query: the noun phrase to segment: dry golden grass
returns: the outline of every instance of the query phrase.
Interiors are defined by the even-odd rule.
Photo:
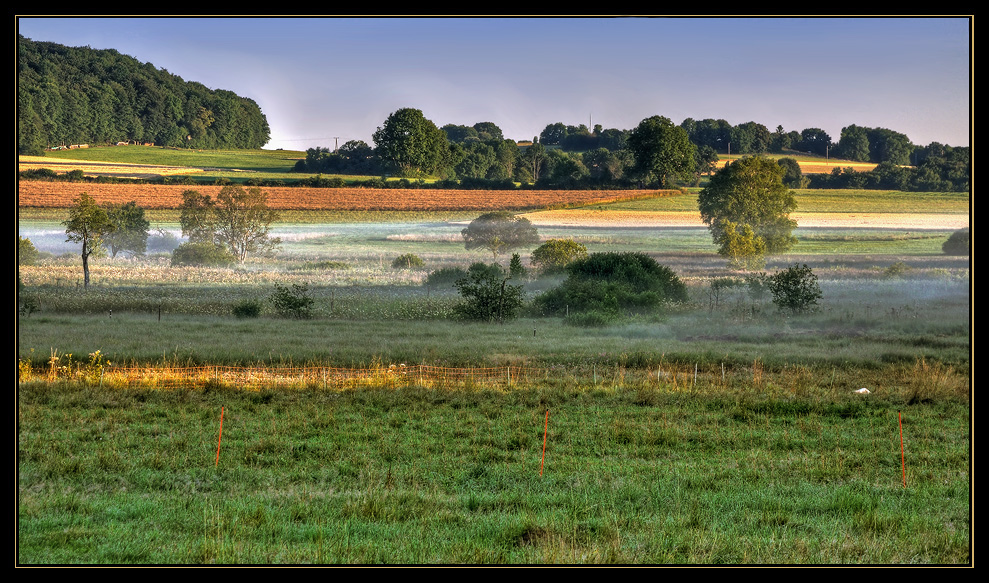
[[[560,209],[533,212],[523,215],[537,226],[630,227],[646,228],[655,227],[706,227],[698,212],[670,211],[632,211],[577,209]],[[852,212],[845,213],[834,212],[796,212],[789,215],[802,227],[854,227],[953,230],[968,226],[970,215],[962,214]]]
[[[868,172],[875,168],[877,164],[871,163],[853,162],[845,160],[815,161],[809,161],[797,160],[803,174],[830,174],[834,168],[852,168],[857,172]],[[716,168],[722,168],[727,163],[727,159],[721,159],[715,163]],[[737,160],[739,156],[732,158]]]
[[[26,156],[19,156],[18,172],[47,168],[61,174],[67,173],[75,170],[82,170],[85,175],[92,176],[110,176],[122,178],[154,178],[162,176],[189,174],[203,171],[199,168],[126,163],[77,160],[63,160],[46,157]]]

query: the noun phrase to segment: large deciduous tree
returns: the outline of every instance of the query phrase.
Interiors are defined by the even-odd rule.
[[[136,204],[136,200],[123,204],[110,204],[105,207],[108,216],[114,227],[114,231],[106,236],[104,242],[112,257],[116,257],[117,253],[123,251],[138,255],[146,253],[150,223],[145,217],[144,209]]]
[[[761,254],[778,254],[787,251],[797,241],[792,232],[797,223],[788,216],[797,207],[793,194],[783,183],[784,169],[773,160],[761,157],[745,157],[723,168],[711,177],[710,184],[699,193],[698,203],[702,219],[708,225],[715,243],[720,246],[719,253],[729,258],[736,265],[756,262]]]
[[[62,223],[66,228],[67,242],[82,243],[81,256],[84,274],[84,287],[88,288],[90,280],[89,257],[95,252],[102,249],[106,237],[113,232],[114,226],[105,209],[99,206],[89,194],[84,192],[74,201],[73,205],[69,210],[69,218]]]
[[[403,176],[419,176],[432,174],[439,169],[443,161],[448,145],[446,134],[424,116],[419,109],[403,108],[389,115],[382,127],[377,128],[373,135],[376,153],[383,163]]]
[[[278,214],[267,206],[267,194],[257,188],[245,189],[238,185],[227,185],[219,192],[215,200],[194,190],[184,192],[180,218],[183,235],[189,238],[190,243],[212,243],[226,248],[238,261],[243,262],[249,254],[268,254],[280,245],[281,240],[270,236],[271,224],[278,220]]]
[[[470,250],[481,248],[491,251],[495,260],[500,252],[536,244],[540,241],[536,228],[525,217],[519,217],[508,211],[496,211],[481,215],[470,223],[468,227],[462,230],[462,235],[465,241],[465,249]]]
[[[690,140],[686,130],[673,124],[669,119],[661,116],[653,116],[642,121],[630,134],[627,141],[627,147],[633,153],[635,160],[632,172],[644,181],[657,181],[661,187],[668,187],[678,180],[686,180],[691,177],[696,167],[695,156],[695,146]]]

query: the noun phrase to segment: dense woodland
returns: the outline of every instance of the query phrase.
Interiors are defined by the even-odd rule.
[[[449,124],[439,127],[418,110],[406,107],[391,114],[374,133],[372,145],[355,139],[334,150],[322,147],[310,148],[294,169],[301,173],[438,178],[437,187],[514,189],[519,184],[540,188],[667,188],[698,183],[703,175],[710,174],[721,156],[808,154],[879,165],[870,173],[837,167],[830,174],[802,176],[798,165],[783,160],[787,185],[794,188],[868,188],[921,191],[970,191],[970,148],[940,144],[914,145],[905,134],[884,128],[847,125],[836,140],[819,128],[786,131],[781,125],[773,131],[754,121],[733,125],[722,119],[684,120],[678,125],[663,116],[652,116],[631,130],[551,123],[529,142],[506,138],[496,124],[487,120],[470,126]],[[158,146],[215,149],[260,149],[271,137],[266,118],[254,101],[223,90],[212,90],[108,49],[72,48],[53,43],[32,41],[21,36],[19,40],[18,134],[19,154],[40,154],[50,148],[78,144],[151,143]],[[301,181],[310,186],[332,186],[340,182],[318,176]]]
[[[142,63],[113,49],[99,50],[83,47],[75,48],[49,42],[38,42],[18,36],[18,149],[20,154],[40,154],[48,148],[80,144],[101,145],[128,142],[180,147],[258,149],[270,140],[270,130],[265,116],[255,101],[224,90],[212,90],[197,82],[187,81],[149,63]]]

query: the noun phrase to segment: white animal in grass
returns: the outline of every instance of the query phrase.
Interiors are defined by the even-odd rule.
[[[869,389],[865,388],[861,388],[853,392],[855,393],[860,394],[870,394],[871,392]]]

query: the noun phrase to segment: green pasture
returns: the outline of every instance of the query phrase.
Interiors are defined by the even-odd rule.
[[[823,293],[817,312],[789,316],[742,285],[716,289],[711,282],[748,275],[728,270],[704,228],[539,228],[543,238],[575,238],[593,251],[646,251],[681,277],[689,289],[689,302],[587,328],[529,312],[507,324],[461,322],[452,318],[456,290],[422,286],[430,270],[491,260],[484,252],[467,252],[458,236],[473,213],[285,213],[273,234],[284,239],[278,254],[226,268],[170,267],[169,252],[180,236],[176,212],[149,212],[152,236],[146,257],[94,258],[92,287],[82,289],[79,250],[66,245],[60,212],[21,209],[17,226],[43,253],[38,265],[18,267],[20,303],[34,306],[17,318],[18,515],[17,562],[22,565],[127,564],[645,564],[952,565],[972,563],[971,419],[972,319],[970,258],[945,256],[940,247],[951,231],[798,228],[792,252],[769,260],[767,273],[806,262],[818,277]],[[204,388],[146,389],[102,383],[92,372],[94,357],[101,367],[222,365],[249,367],[334,366],[378,369],[401,363],[456,367],[520,367],[529,373],[512,384],[371,382],[360,388],[308,387],[249,390],[212,381]],[[969,213],[968,198],[924,193],[798,191],[798,210],[876,212],[936,206],[938,213]],[[276,285],[307,284],[315,301],[312,320],[280,318],[269,301]],[[696,212],[696,193],[598,206],[603,209]],[[423,257],[425,269],[392,269],[391,260],[407,252]],[[523,283],[530,300],[560,279],[529,277]],[[250,299],[263,305],[259,318],[236,318],[233,307]],[[66,373],[55,383],[43,380],[53,365]],[[181,164],[161,158],[143,163]]]
[[[45,152],[45,157],[56,159],[67,159],[172,166],[182,166],[246,170],[254,172],[283,173],[288,172],[294,167],[297,160],[306,158],[305,152],[281,150],[209,150],[181,149],[131,145],[54,151]]]
[[[218,385],[204,390],[146,391],[79,385],[25,384],[19,390],[18,564],[26,565],[77,564],[728,564],[958,565],[971,563],[970,431],[964,385],[950,376],[918,402],[907,393],[862,396],[829,389],[829,377],[806,374],[765,381],[787,396],[766,397],[766,388],[739,382],[677,390],[668,382],[609,379],[580,385],[563,378],[521,388],[389,387],[337,391],[315,389],[243,391]]]

